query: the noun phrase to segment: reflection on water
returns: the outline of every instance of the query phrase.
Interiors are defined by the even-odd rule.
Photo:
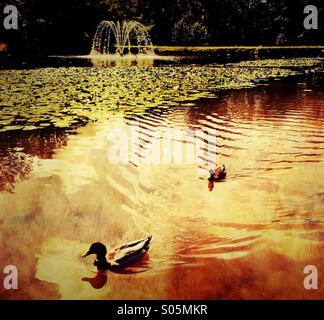
[[[161,56],[144,54],[134,55],[127,55],[122,57],[118,54],[119,55],[114,55],[110,54],[106,55],[102,55],[94,55],[79,57],[79,59],[90,59],[92,66],[97,67],[128,67],[132,66],[143,67],[152,67],[158,62],[165,61],[169,62],[176,59],[173,57]]]
[[[0,293],[6,298],[118,299],[165,298],[176,299],[323,298],[320,291],[306,291],[303,286],[304,266],[311,264],[318,266],[320,280],[324,277],[323,242],[323,194],[324,91],[315,84],[303,82],[298,84],[278,83],[253,89],[228,92],[215,99],[204,99],[193,105],[183,104],[163,109],[153,108],[139,114],[131,110],[119,116],[78,129],[78,134],[68,137],[62,134],[60,143],[50,143],[52,136],[22,138],[3,148],[7,153],[16,150],[32,158],[31,167],[23,180],[15,185],[15,194],[0,193],[2,215],[0,240],[2,254],[0,264],[15,264],[19,267],[22,290],[18,294],[10,292]],[[108,162],[108,153],[113,142],[106,137],[114,127],[130,130],[133,121],[140,122],[140,149],[154,145],[154,132],[176,128],[180,130],[203,131],[207,133],[201,148],[208,144],[215,148],[197,164],[144,165],[140,163],[112,164]],[[149,233],[155,237],[147,260],[130,272],[97,274],[90,258],[81,259],[80,255],[87,250],[90,243],[100,241],[111,247],[139,238]],[[208,163],[226,163],[229,172],[226,182],[216,184],[213,192],[208,192],[205,169]],[[18,171],[29,162],[20,160],[9,166]]]
[[[56,151],[67,145],[67,133],[63,130],[57,130],[45,130],[41,131],[13,132],[5,132],[0,134],[0,192],[2,191],[13,192],[15,183],[26,179],[32,170],[33,157],[38,157],[42,159],[50,159]]]
[[[106,271],[98,271],[95,277],[89,278],[82,278],[82,281],[86,281],[90,283],[91,286],[95,289],[100,289],[104,287],[107,283],[108,279],[108,276]]]

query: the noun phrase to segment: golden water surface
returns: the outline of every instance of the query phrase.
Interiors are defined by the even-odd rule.
[[[133,111],[119,113],[105,121],[89,124],[70,136],[62,129],[9,137],[2,145],[1,157],[2,169],[6,174],[1,181],[0,206],[2,215],[0,239],[1,247],[0,266],[15,264],[19,271],[19,291],[0,291],[0,297],[7,299],[291,299],[323,299],[324,267],[324,181],[323,170],[324,140],[324,91],[318,85],[302,81],[298,84],[283,82],[220,94],[219,98],[201,100],[191,104],[180,104],[163,109],[151,108],[139,114]],[[154,235],[154,241],[146,259],[137,266],[119,273],[98,274],[92,265],[93,257],[80,258],[92,242],[100,241],[111,247],[148,235]],[[182,149],[178,145],[173,150],[173,154],[181,153],[189,147],[199,143],[197,161],[191,162],[142,163],[149,154],[176,133],[191,137],[197,133],[204,136],[194,140],[179,139]],[[111,163],[108,155],[117,142],[109,135],[117,129],[128,134],[137,123],[139,139],[128,144],[132,161],[125,163]],[[213,192],[209,192],[207,183],[208,171],[216,163],[225,163],[228,173],[226,181],[216,184]],[[318,266],[320,290],[309,291],[304,289],[304,268],[308,265]]]

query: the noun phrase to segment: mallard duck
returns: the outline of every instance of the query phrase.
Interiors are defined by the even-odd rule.
[[[152,241],[152,236],[148,236],[147,238],[123,245],[111,251],[107,255],[107,249],[105,245],[99,242],[93,243],[90,247],[88,251],[83,257],[86,257],[90,255],[95,254],[97,258],[94,263],[98,270],[107,270],[112,269],[123,268],[131,265],[137,262],[144,257],[148,250]]]
[[[209,170],[210,176],[209,180],[211,180],[215,182],[220,181],[226,178],[226,168],[224,164],[222,165],[217,165],[215,169],[213,169]]]
[[[225,165],[224,164],[222,165],[217,165],[215,169],[211,169],[209,170],[210,176],[208,179],[209,182],[208,185],[209,190],[212,191],[214,187],[214,182],[217,182],[225,179],[227,174]]]

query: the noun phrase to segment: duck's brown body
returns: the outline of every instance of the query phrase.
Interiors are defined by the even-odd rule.
[[[140,240],[127,244],[115,249],[108,253],[107,257],[108,262],[111,264],[112,268],[116,268],[125,267],[129,265],[133,264],[137,262],[144,257],[148,250],[152,241],[152,236],[150,236],[145,239]]]

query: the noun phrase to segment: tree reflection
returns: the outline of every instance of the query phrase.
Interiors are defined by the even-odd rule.
[[[2,133],[0,137],[0,192],[13,192],[16,183],[27,179],[32,170],[34,157],[45,159],[51,159],[57,150],[67,145],[68,133],[64,130],[59,130],[39,130],[31,132],[25,132],[19,131]]]

